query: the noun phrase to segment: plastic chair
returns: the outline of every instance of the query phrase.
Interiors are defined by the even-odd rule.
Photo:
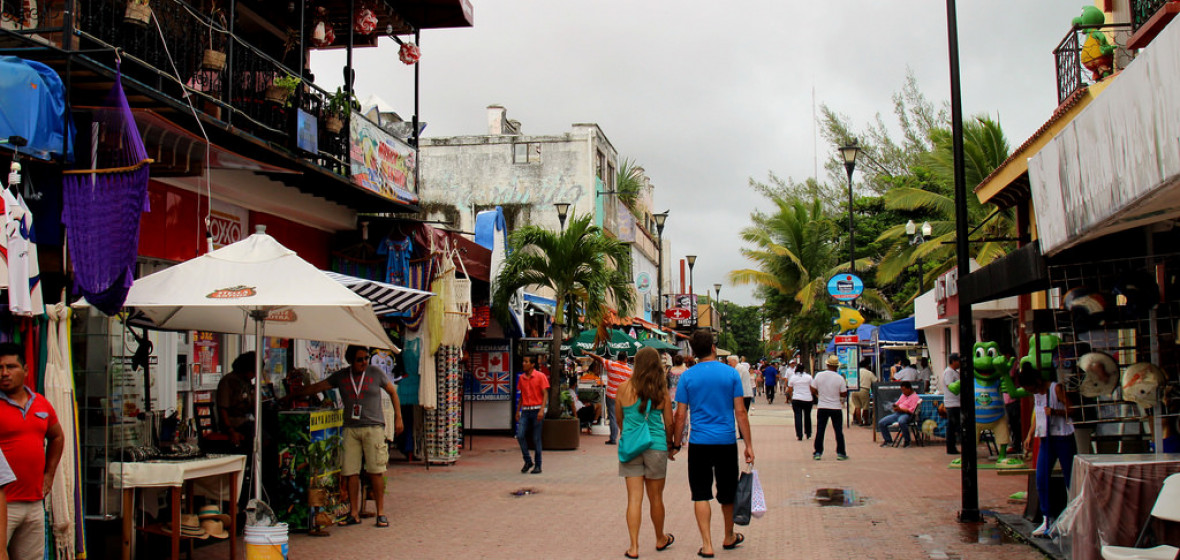
[[[1133,559],[1156,560],[1172,560],[1180,556],[1180,549],[1174,546],[1166,545],[1161,545],[1151,548],[1138,548],[1144,537],[1153,517],[1172,522],[1180,522],[1180,473],[1170,475],[1166,478],[1148,518],[1139,534],[1134,547],[1127,547],[1106,545],[1101,548],[1101,555],[1106,560],[1129,560]]]

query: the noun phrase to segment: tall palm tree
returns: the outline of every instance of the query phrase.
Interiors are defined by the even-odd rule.
[[[532,225],[517,229],[508,237],[509,253],[496,279],[492,301],[493,309],[498,317],[507,318],[510,298],[524,287],[544,286],[552,290],[559,309],[555,312],[551,356],[549,418],[560,417],[560,407],[556,406],[560,382],[560,348],[566,313],[560,308],[573,299],[578,301],[591,323],[599,323],[613,304],[622,315],[627,312],[634,300],[631,278],[631,253],[628,244],[606,236],[598,226],[593,225],[591,215],[571,215],[565,230],[557,232]]]
[[[922,156],[920,167],[913,170],[912,185],[896,185],[884,195],[888,209],[919,212],[928,216],[934,233],[920,245],[911,245],[902,225],[894,226],[881,234],[879,241],[893,240],[893,246],[886,251],[877,270],[878,284],[885,284],[893,281],[920,259],[929,264],[923,269],[923,279],[935,277],[955,266],[955,232],[953,162],[953,145],[950,130],[938,129],[932,131],[934,150]],[[970,189],[980,184],[1010,156],[1010,148],[999,123],[985,116],[977,116],[964,123],[964,166],[966,186]],[[990,205],[983,205],[969,190],[967,198],[969,223],[974,228],[969,246],[972,257],[983,266],[1004,255],[1015,246],[1010,240],[1016,233],[1013,210],[1000,210]]]
[[[822,202],[817,199],[808,202],[795,198],[769,196],[775,208],[772,214],[756,213],[751,216],[754,223],[741,231],[742,240],[751,246],[742,248],[741,253],[757,267],[730,271],[729,281],[738,285],[756,285],[764,299],[771,322],[783,331],[786,344],[803,349],[806,357],[812,345],[832,330],[832,316],[825,288],[828,279],[840,272],[848,270],[848,263],[837,258],[837,247],[841,240],[838,228],[826,213]],[[888,318],[891,313],[890,306],[877,290],[865,290],[857,304]],[[872,259],[862,258],[857,261],[857,270],[865,270],[872,266]]]

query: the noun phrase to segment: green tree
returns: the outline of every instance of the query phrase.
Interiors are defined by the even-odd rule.
[[[719,338],[719,346],[739,355],[745,356],[750,360],[755,360],[764,355],[766,351],[761,339],[762,309],[757,306],[742,306],[726,301],[720,301],[717,308],[721,314],[722,329]]]
[[[616,173],[616,188],[618,199],[622,201],[628,208],[634,208],[643,188],[643,168],[638,165],[634,160],[628,158],[622,161]]]
[[[807,201],[771,196],[770,201],[775,212],[769,214],[756,212],[751,215],[752,225],[743,229],[740,236],[747,245],[740,250],[756,267],[730,271],[729,282],[739,285],[756,285],[760,296],[766,301],[765,310],[774,330],[782,332],[785,343],[810,357],[811,349],[827,334],[833,331],[831,301],[826,292],[826,284],[829,278],[839,272],[848,270],[848,262],[838,260],[839,230],[825,211],[821,200]],[[859,305],[886,318],[891,317],[891,307],[877,290],[866,289],[858,301]],[[873,263],[870,258],[857,259],[857,270],[867,270]]]
[[[496,277],[492,297],[493,310],[504,322],[508,321],[510,300],[518,291],[528,287],[549,287],[560,306],[581,307],[591,324],[600,323],[612,304],[624,315],[633,303],[634,295],[631,284],[631,253],[628,245],[607,236],[593,223],[590,215],[579,216],[571,215],[564,231],[558,232],[531,225],[516,229],[508,238],[509,254]],[[559,310],[554,318],[550,381],[549,418],[558,418],[561,412],[558,397],[560,386],[560,346],[566,314]],[[574,300],[578,305],[569,305]]]

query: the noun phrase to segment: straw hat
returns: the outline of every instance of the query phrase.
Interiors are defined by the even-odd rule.
[[[181,532],[181,536],[202,539],[207,539],[209,534],[203,526],[197,515],[189,514],[183,514],[180,516]],[[163,532],[171,533],[171,525],[167,523],[163,526]]]
[[[828,356],[826,363],[827,366],[834,366],[838,367],[840,364],[839,357],[834,354]]]
[[[200,527],[211,536],[215,538],[222,539],[228,538],[229,535],[225,528],[231,524],[231,520],[228,514],[221,513],[219,508],[215,503],[201,507],[198,511],[198,517],[200,521]]]

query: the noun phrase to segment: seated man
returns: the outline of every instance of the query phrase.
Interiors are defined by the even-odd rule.
[[[909,423],[916,411],[920,403],[920,397],[913,389],[911,383],[907,381],[900,384],[902,395],[892,406],[892,413],[881,419],[878,424],[878,428],[884,439],[882,447],[893,445],[891,433],[889,428],[895,421],[898,425],[900,434],[903,440],[903,447],[909,447],[911,443],[911,437],[909,427]]]

